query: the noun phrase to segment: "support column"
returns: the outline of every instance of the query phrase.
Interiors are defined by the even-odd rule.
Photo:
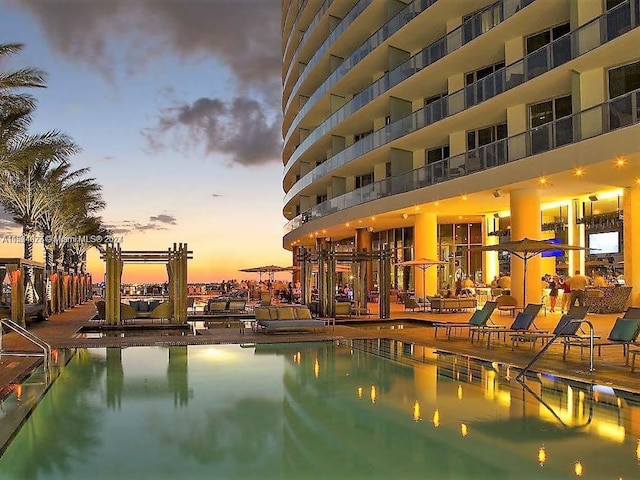
[[[568,206],[568,244],[585,247],[585,229],[584,224],[577,224],[576,221],[580,213],[581,203],[578,199],[573,199]],[[585,269],[585,250],[567,251],[568,263],[567,275],[571,276],[578,270],[584,273]]]
[[[436,213],[428,212],[415,215],[414,234],[414,249],[415,259],[419,259],[424,258],[432,260],[439,260],[439,254],[437,228],[437,217]],[[429,267],[424,272],[424,285],[423,282],[423,272],[417,269],[415,273],[415,286],[416,296],[424,298],[427,295],[431,295],[437,292],[437,267]]]
[[[372,240],[372,234],[365,228],[356,228],[355,240],[356,250],[362,252],[372,252],[373,241]],[[368,260],[365,265],[365,295],[372,291],[374,287],[373,268],[373,260]]]
[[[490,285],[494,278],[499,276],[499,268],[498,251],[484,251],[482,261],[484,276],[483,280],[485,284]],[[483,225],[483,246],[496,245],[499,241],[499,237],[494,235],[489,235],[487,234],[499,229],[499,225],[494,229],[494,223],[499,223],[499,219],[497,219],[492,215],[485,215]]]
[[[292,277],[292,282],[294,285],[301,282],[301,259],[300,261],[301,247],[299,246],[292,246],[292,264],[293,268]]]
[[[541,239],[541,231],[540,218],[541,213],[540,204],[540,191],[530,189],[518,189],[510,192],[511,236],[511,241],[517,241],[524,238]],[[527,265],[526,283],[527,287],[526,300],[524,296],[524,262],[512,253],[511,258],[511,294],[516,298],[518,305],[523,306],[527,303],[540,303],[542,288],[541,279],[540,257],[536,256],[528,260]]]
[[[623,206],[624,220],[623,231],[624,251],[624,278],[627,286],[633,286],[629,306],[640,307],[640,253],[633,254],[633,250],[640,248],[640,234],[638,230],[640,227],[640,186],[626,187],[623,194]],[[635,225],[635,232],[634,229],[634,211],[638,225]]]

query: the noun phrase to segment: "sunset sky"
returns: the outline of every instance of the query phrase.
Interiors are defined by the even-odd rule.
[[[83,150],[71,160],[75,168],[87,167],[102,186],[107,207],[101,214],[114,233],[123,237],[123,250],[165,250],[175,242],[186,242],[194,253],[189,265],[189,282],[212,281],[233,278],[255,278],[237,270],[266,264],[291,265],[291,253],[282,248],[282,214],[280,10],[279,0],[0,0],[0,43],[24,43],[23,53],[0,66],[3,71],[25,66],[39,67],[48,73],[48,88],[33,92],[39,104],[31,131],[39,133],[55,129],[70,135]],[[165,266],[126,265],[123,282],[166,281]],[[89,257],[89,270],[97,282],[104,275],[104,265],[94,249]],[[22,245],[0,243],[0,257],[22,256]],[[2,215],[2,234],[17,232],[7,215]],[[36,246],[36,255],[41,258],[42,246]]]

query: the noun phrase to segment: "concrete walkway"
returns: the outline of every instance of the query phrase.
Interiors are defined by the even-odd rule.
[[[465,331],[448,340],[442,332],[436,340],[431,322],[438,321],[467,322],[472,312],[463,312],[442,314],[415,312],[404,312],[403,306],[394,304],[392,308],[392,320],[381,321],[374,316],[345,319],[339,322],[334,329],[330,327],[321,332],[267,334],[252,332],[248,327],[243,334],[237,321],[212,322],[207,329],[202,324],[195,335],[192,331],[185,335],[160,335],[156,329],[132,336],[119,336],[100,338],[79,338],[75,335],[82,326],[96,323],[90,320],[97,313],[92,301],[51,317],[49,321],[31,324],[30,330],[55,348],[117,347],[121,346],[249,343],[271,343],[363,338],[387,338],[407,343],[414,343],[440,350],[467,355],[485,360],[496,361],[522,367],[531,359],[540,348],[539,342],[535,352],[527,345],[511,350],[511,343],[498,342],[489,350],[484,342],[471,344]],[[595,357],[596,372],[589,373],[588,348],[584,360],[580,358],[579,349],[572,349],[567,360],[562,361],[562,346],[552,346],[536,364],[535,369],[554,373],[576,379],[608,385],[640,393],[640,372],[630,372],[630,367],[626,366],[621,346],[607,347],[602,348],[602,357]],[[4,391],[28,372],[42,358],[30,357],[19,357],[3,354],[0,358],[0,391]],[[3,336],[3,352],[26,351],[34,352],[38,349],[17,334],[9,333]],[[618,314],[605,315],[589,314],[587,319],[593,323],[597,335],[606,338]],[[552,330],[560,317],[560,313],[539,315],[535,322],[540,330]],[[495,311],[492,318],[497,324],[508,325],[513,321],[513,317],[500,315]],[[401,329],[386,328],[392,323],[400,323],[404,321],[406,325]],[[374,313],[377,305],[372,303]]]

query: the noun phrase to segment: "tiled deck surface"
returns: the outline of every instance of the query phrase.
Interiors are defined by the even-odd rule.
[[[447,341],[444,331],[434,340],[434,329],[425,321],[425,327],[397,329],[370,329],[359,328],[355,321],[361,321],[364,325],[383,322],[374,316],[351,319],[349,326],[338,322],[335,328],[329,327],[321,332],[283,333],[266,334],[252,332],[248,327],[243,335],[235,322],[228,329],[225,324],[199,331],[199,335],[167,336],[151,331],[136,337],[81,338],[73,337],[81,326],[93,323],[89,320],[96,314],[93,301],[53,316],[49,321],[31,324],[29,329],[55,348],[156,345],[255,343],[273,343],[297,341],[313,341],[329,339],[370,338],[387,338],[424,345],[442,350],[510,364],[519,367],[524,366],[540,348],[540,342],[533,352],[526,343],[512,352],[510,343],[497,342],[495,348],[487,349],[485,342],[471,344],[465,331]],[[567,361],[562,361],[562,346],[552,346],[535,365],[534,370],[542,370],[586,381],[591,381],[640,393],[640,371],[632,372],[625,364],[621,346],[602,348],[602,357],[595,356],[595,373],[589,373],[588,350],[585,350],[585,358],[580,360],[579,349],[571,349]],[[24,374],[41,358],[11,356],[2,354],[0,358],[0,391]],[[412,312],[404,312],[402,306],[393,304],[392,309],[392,321],[413,319],[427,321],[467,321],[472,313],[466,312],[445,314]],[[596,335],[606,338],[618,314],[603,315],[589,314],[587,319],[594,324]],[[13,333],[3,335],[2,346],[4,351],[36,351],[33,345]],[[552,330],[560,317],[559,313],[540,314],[535,322],[541,330]],[[493,319],[497,324],[508,325],[513,321],[512,317],[500,315],[494,311]],[[371,304],[373,312],[377,305]]]

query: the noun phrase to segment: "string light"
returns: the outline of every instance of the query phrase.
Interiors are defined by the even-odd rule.
[[[546,461],[546,452],[545,447],[543,444],[538,451],[538,457],[537,457],[539,465],[543,467]]]
[[[415,422],[418,422],[421,418],[420,406],[418,401],[417,400],[414,404],[413,411],[413,418]]]
[[[432,420],[435,427],[438,428],[440,425],[440,414],[438,409],[436,409],[434,413],[433,418]]]
[[[583,466],[580,461],[576,462],[575,463],[574,468],[574,472],[576,476],[582,476],[583,472]]]

